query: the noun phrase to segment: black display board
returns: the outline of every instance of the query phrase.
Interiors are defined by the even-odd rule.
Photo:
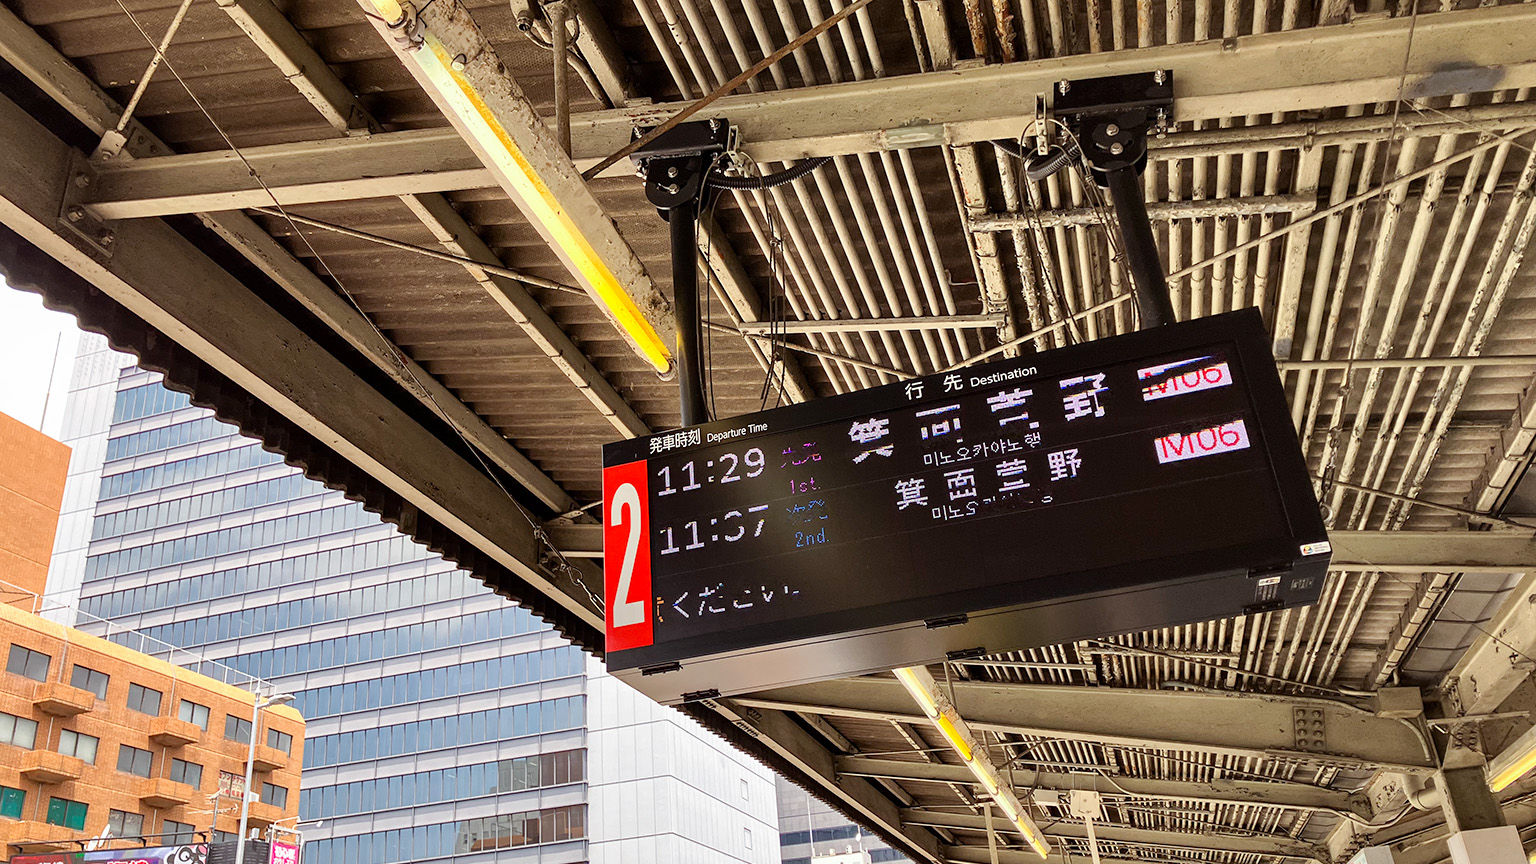
[[[1258,312],[1246,310],[608,445],[604,453],[607,656],[610,671],[644,670],[636,686],[667,702],[716,690],[725,693],[941,659],[947,653],[991,652],[1316,601],[1329,555],[1327,540]],[[1147,594],[1148,587],[1235,575],[1239,584],[1193,596]],[[982,612],[1054,606],[1050,622],[1037,615],[973,622]],[[901,638],[848,639],[884,628],[906,628]],[[792,645],[795,649],[775,662],[766,647]],[[1086,595],[1099,601],[1076,609],[1063,602]]]

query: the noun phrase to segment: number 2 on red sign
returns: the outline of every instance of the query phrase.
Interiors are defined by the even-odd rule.
[[[606,629],[608,651],[653,645],[653,624],[650,612],[651,576],[651,549],[647,500],[647,463],[643,460],[604,469],[604,546]]]

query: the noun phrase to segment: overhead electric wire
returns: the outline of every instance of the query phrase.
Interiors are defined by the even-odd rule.
[[[288,222],[302,224],[339,234],[347,237],[377,244],[423,256],[470,267],[478,268],[489,274],[500,276],[532,286],[583,296],[588,296],[586,291],[578,287],[567,285],[500,265],[486,263],[476,259],[402,241],[293,213],[278,204],[276,208],[250,206],[249,210],[282,219]],[[302,237],[296,225],[291,225],[296,235]]]

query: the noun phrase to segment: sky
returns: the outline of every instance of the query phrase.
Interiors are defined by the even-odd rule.
[[[0,411],[55,438],[60,435],[75,352],[81,333],[73,316],[45,309],[38,295],[13,289],[0,281]]]

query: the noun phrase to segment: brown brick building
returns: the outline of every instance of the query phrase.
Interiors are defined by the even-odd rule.
[[[0,592],[0,601],[31,611],[36,611],[37,595],[43,594],[57,527],[71,451],[69,447],[4,414],[0,414]]]
[[[219,791],[242,786],[254,697],[248,692],[0,603],[0,654],[7,666],[0,674],[0,844],[0,861],[10,855],[76,848],[67,841],[100,837],[107,831],[122,837],[165,835],[166,844],[212,828],[233,834],[238,828],[239,800]],[[253,785],[261,798],[250,806],[250,825],[260,828],[279,822],[292,827],[298,810],[304,723],[298,712],[285,705],[264,709],[257,733]]]

